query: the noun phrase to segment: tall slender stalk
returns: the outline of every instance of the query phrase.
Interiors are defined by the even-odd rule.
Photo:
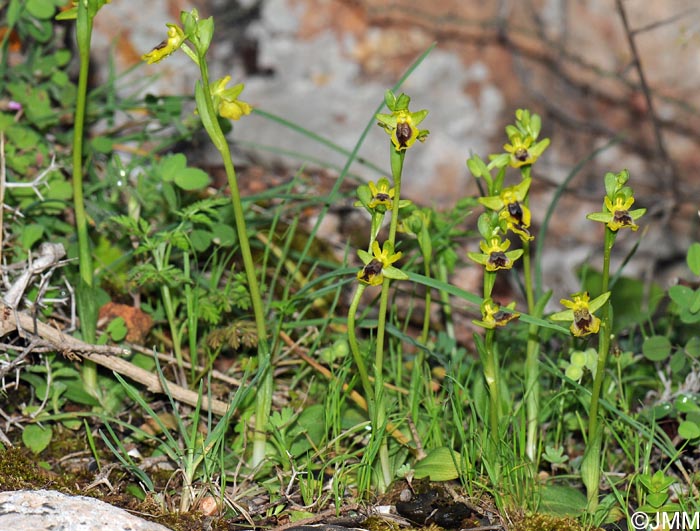
[[[250,465],[257,466],[262,462],[265,456],[267,424],[269,419],[273,388],[272,371],[270,365],[270,354],[264,310],[260,293],[256,270],[251,251],[236,172],[232,160],[229,146],[217,120],[209,85],[208,69],[204,54],[200,52],[199,65],[206,112],[211,116],[209,133],[222,158],[230,190],[235,224],[252,304],[258,339],[258,362],[261,375],[260,385],[256,394],[255,423],[253,439],[253,452]]]
[[[539,354],[538,325],[530,324],[528,328],[528,335],[526,351],[525,374],[525,393],[527,434],[526,439],[526,454],[531,461],[536,460],[538,442],[537,438],[539,417]],[[531,264],[531,247],[529,241],[523,241],[523,268],[526,296],[529,314],[535,317],[542,317],[535,312],[535,302]]]
[[[366,287],[367,286],[359,282],[348,311],[348,341],[354,362],[357,368],[362,386],[365,393],[369,411],[372,412],[374,408],[374,390],[370,381],[366,364],[363,356],[359,348],[356,333],[356,315],[359,303]]]
[[[386,423],[386,407],[384,396],[383,364],[384,358],[384,342],[389,294],[390,279],[384,277],[380,299],[378,318],[376,351],[375,352],[375,389],[374,396],[376,404],[375,415],[373,422],[373,429],[383,429]],[[405,151],[398,151],[390,143],[390,158],[395,195],[394,195],[388,239],[392,249],[394,249],[397,229],[403,164],[405,156]],[[391,483],[392,476],[389,461],[387,439],[383,438],[380,448],[379,454],[384,488]]]
[[[94,273],[88,231],[88,224],[84,201],[83,184],[83,145],[85,116],[86,112],[91,38],[93,26],[93,18],[97,10],[85,0],[78,2],[76,29],[80,65],[74,122],[72,175],[74,211],[78,244],[80,277],[77,292],[77,302],[81,332],[84,340],[89,343],[94,343],[96,338],[96,322],[97,310],[93,294],[94,284]],[[86,392],[93,396],[98,395],[96,365],[92,361],[84,360],[82,370],[82,379]]]
[[[582,472],[587,490],[588,510],[592,512],[596,509],[598,502],[600,475],[601,445],[602,416],[599,411],[600,396],[605,375],[605,369],[610,348],[611,332],[612,327],[611,304],[609,299],[602,308],[599,334],[598,355],[596,370],[593,383],[589,413],[588,438],[585,458],[585,473]],[[611,251],[617,234],[606,226],[605,231],[603,272],[602,273],[602,293],[606,293],[609,287]]]

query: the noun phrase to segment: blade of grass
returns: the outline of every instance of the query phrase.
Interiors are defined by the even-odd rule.
[[[480,307],[482,302],[482,298],[465,290],[433,278],[429,278],[419,274],[410,271],[406,272],[410,281],[419,283],[437,290],[443,290],[451,295],[461,298],[474,305]],[[569,335],[569,330],[559,325],[557,325],[549,321],[531,316],[525,313],[520,313],[519,320],[523,322],[554,330]]]
[[[340,146],[329,139],[322,136],[282,117],[258,108],[254,108],[253,113],[294,131],[329,148],[334,151],[348,157],[352,156],[352,152]],[[359,163],[375,171],[379,175],[384,175],[386,170],[360,157],[354,159]]]

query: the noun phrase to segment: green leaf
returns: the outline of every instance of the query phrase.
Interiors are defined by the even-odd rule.
[[[699,290],[695,290],[695,293],[690,305],[688,309],[691,313],[696,313],[700,312],[700,288]]]
[[[670,355],[671,349],[671,344],[668,338],[664,336],[657,335],[646,338],[642,347],[642,351],[645,357],[651,361],[663,361]]]
[[[572,380],[576,381],[580,380],[583,375],[583,368],[572,364],[567,367],[565,371],[565,375]]]
[[[50,183],[48,191],[46,195],[47,198],[61,201],[68,200],[72,198],[73,192],[72,185],[68,181],[62,180],[55,180]]]
[[[187,160],[185,155],[181,153],[176,153],[163,158],[160,163],[159,168],[160,172],[160,176],[164,181],[169,182],[174,181],[177,174],[181,171],[186,168]]]
[[[674,375],[678,375],[684,369],[686,365],[686,352],[679,350],[672,355],[669,364],[671,371]]]
[[[200,20],[197,25],[197,33],[200,47],[199,51],[201,56],[205,54],[209,47],[213,36],[214,30],[214,21],[213,17],[208,17],[208,18]]]
[[[44,231],[44,226],[37,224],[30,224],[21,229],[20,240],[23,249],[29,250],[43,237]]]
[[[573,310],[568,309],[549,315],[549,319],[553,321],[573,321],[574,317],[573,314]]]
[[[503,168],[509,164],[510,160],[510,153],[503,153],[495,156],[490,156],[491,160],[488,166],[489,169],[496,167],[499,168]]]
[[[490,181],[491,180],[491,176],[488,170],[484,161],[477,155],[474,155],[467,160],[467,166],[470,171],[474,177],[478,178],[482,177]]]
[[[418,462],[414,468],[414,478],[419,479],[428,477],[432,481],[447,481],[457,479],[459,475],[458,467],[461,467],[461,456],[452,449],[445,447],[441,447],[431,450],[425,458]]]
[[[687,255],[687,263],[689,268],[696,276],[700,276],[700,243],[696,242],[690,245]]]
[[[32,424],[25,426],[22,435],[22,440],[26,447],[30,449],[33,453],[38,454],[47,448],[52,438],[52,431],[51,427],[47,425],[41,426],[37,424]]]
[[[198,112],[200,116],[203,125],[215,146],[221,152],[225,146],[225,140],[219,132],[220,130],[217,124],[215,126],[216,116],[211,116],[207,107],[207,96],[202,85],[201,81],[197,80],[195,87],[195,98]]]
[[[604,177],[605,188],[606,190],[606,194],[611,200],[614,199],[615,194],[617,190],[617,178],[614,173],[608,172]]]
[[[237,235],[235,229],[231,225],[223,223],[216,223],[211,226],[211,231],[213,235],[213,242],[218,245],[226,247],[233,245],[237,239]]]
[[[27,12],[31,14],[34,17],[45,20],[50,18],[54,16],[55,11],[55,7],[52,2],[45,0],[28,0],[26,6]]]
[[[96,326],[98,311],[96,300],[97,289],[90,285],[81,277],[76,290],[78,315],[80,319],[81,327],[81,333],[84,341],[91,343],[95,342],[96,334]]]
[[[367,264],[372,260],[373,256],[373,255],[366,251],[362,249],[358,249],[357,252],[358,255],[363,262],[363,263]]]
[[[688,340],[685,346],[685,351],[687,355],[691,357],[696,359],[700,359],[700,336],[695,336]]]
[[[586,365],[587,357],[586,353],[583,351],[576,351],[571,354],[570,360],[572,365],[582,368]]]
[[[582,514],[586,507],[587,501],[586,497],[581,490],[572,487],[560,485],[544,485],[540,492],[540,508],[542,512],[558,516],[578,516]]]
[[[687,440],[699,438],[700,436],[700,427],[698,424],[686,420],[681,422],[678,427],[678,435],[682,438]]]
[[[304,409],[297,419],[292,429],[290,429],[290,436],[296,437],[295,442],[291,445],[290,452],[293,456],[298,457],[304,452],[314,447],[318,447],[321,443],[326,432],[325,415],[325,407],[321,404],[314,404]]]
[[[125,339],[128,331],[125,321],[122,317],[117,317],[111,321],[107,327],[106,331],[114,342],[119,342]]]
[[[545,447],[545,451],[542,456],[544,460],[550,463],[555,464],[562,464],[568,461],[568,455],[564,455],[564,448],[560,446],[559,447],[555,447],[548,445]]]
[[[668,293],[673,302],[674,302],[678,305],[680,309],[684,309],[689,307],[693,301],[694,295],[694,290],[687,286],[681,285],[674,285],[669,288]]]
[[[581,479],[586,488],[587,492],[592,492],[594,488],[597,490],[601,475],[600,465],[601,463],[601,457],[602,435],[603,434],[602,423],[598,424],[596,432],[590,436],[581,462],[580,469]]]
[[[108,137],[103,136],[94,137],[90,142],[92,149],[99,153],[105,154],[107,153],[111,153],[113,145],[113,139]]]
[[[700,408],[696,402],[691,397],[686,394],[681,394],[683,395],[678,396],[674,402],[674,405],[677,410],[682,413],[692,413],[690,412],[700,413]]]
[[[196,229],[191,232],[190,237],[191,244],[195,251],[199,252],[203,252],[209,247],[212,242],[213,236],[211,232],[207,230]]]
[[[386,105],[390,110],[394,110],[394,108],[396,104],[396,97],[393,92],[389,89],[385,92],[385,95],[384,100]]]
[[[387,266],[382,269],[382,274],[383,272],[384,277],[394,280],[408,280],[409,276],[404,272],[397,268],[393,266]]]
[[[195,190],[205,188],[210,182],[210,176],[205,172],[197,168],[186,168],[177,173],[174,179],[176,185],[185,190]]]
[[[18,0],[11,0],[5,14],[6,18],[5,24],[11,29],[17,22],[23,10],[24,6],[22,1]]]
[[[596,312],[599,309],[606,303],[610,296],[610,292],[606,292],[592,300],[589,304],[589,311],[592,313]]]

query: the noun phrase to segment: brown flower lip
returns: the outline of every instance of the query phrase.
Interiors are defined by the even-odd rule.
[[[520,148],[515,151],[514,155],[517,160],[521,162],[525,162],[529,157],[530,156],[528,150],[523,148]]]
[[[628,211],[626,210],[616,210],[613,217],[616,222],[624,226],[628,226],[633,224],[633,220]]]
[[[522,208],[517,200],[516,202],[510,203],[507,206],[508,211],[511,216],[517,220],[522,224],[523,218],[523,212]]]
[[[412,135],[412,131],[410,125],[404,122],[402,123],[398,123],[396,127],[396,137],[401,147],[406,147],[407,143],[410,139]]]
[[[392,200],[389,194],[383,192],[379,192],[375,195],[375,199],[380,202],[384,202]]]
[[[489,263],[497,267],[503,268],[506,267],[509,261],[505,253],[501,251],[496,251],[489,254]]]
[[[382,273],[383,265],[381,261],[375,258],[371,260],[368,264],[364,266],[360,279],[364,281],[369,282],[372,277]]]

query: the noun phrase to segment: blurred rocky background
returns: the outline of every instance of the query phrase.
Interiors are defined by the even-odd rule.
[[[665,284],[685,275],[684,258],[689,242],[699,240],[700,169],[700,4],[695,0],[437,0],[194,0],[115,0],[97,16],[94,39],[98,82],[108,77],[108,59],[113,53],[117,72],[124,72],[138,63],[140,56],[165,38],[166,22],[177,21],[180,11],[197,7],[203,16],[214,15],[216,24],[212,77],[230,74],[247,85],[242,98],[262,110],[278,115],[352,150],[384,93],[433,42],[438,44],[401,88],[412,97],[412,108],[431,110],[423,125],[431,131],[428,141],[409,152],[404,172],[406,196],[422,204],[448,207],[464,195],[478,193],[464,162],[474,152],[483,157],[502,150],[505,124],[510,123],[517,108],[526,107],[540,114],[552,144],[535,168],[532,201],[535,232],[557,186],[578,168],[556,209],[545,246],[544,283],[556,290],[555,298],[576,287],[575,268],[588,261],[600,268],[603,226],[585,219],[586,213],[601,210],[604,172],[629,169],[638,205],[649,208],[640,231],[617,239],[628,250],[643,236],[638,250],[625,272]],[[233,137],[239,156],[262,168],[286,168],[291,176],[304,162],[280,155],[282,149],[341,166],[345,158],[313,141],[258,115],[236,124]],[[140,66],[121,81],[125,87],[138,85],[155,94],[192,94],[197,68],[181,53],[155,66]],[[388,171],[387,140],[380,128],[372,129],[359,155]],[[357,164],[351,171],[376,180],[377,174]],[[143,83],[147,75],[157,75],[156,82]],[[457,283],[470,284],[468,274]],[[266,171],[255,174],[264,182]],[[615,253],[622,261],[624,248]]]

